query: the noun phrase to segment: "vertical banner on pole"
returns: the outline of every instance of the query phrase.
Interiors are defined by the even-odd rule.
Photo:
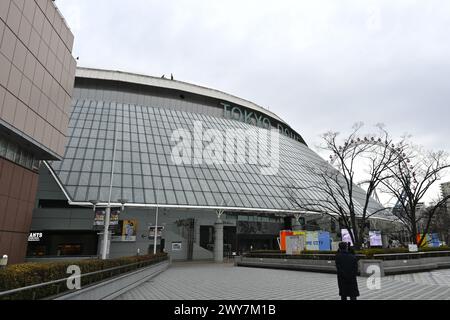
[[[348,242],[346,243],[350,242],[350,243],[353,247],[353,240],[352,242],[351,236],[348,230],[346,229],[341,229],[341,234],[343,243],[344,242]]]

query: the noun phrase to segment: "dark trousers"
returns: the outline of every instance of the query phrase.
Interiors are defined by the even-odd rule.
[[[346,301],[347,300],[347,296],[341,296],[341,300]],[[355,297],[350,297],[350,300],[357,300],[357,298]]]

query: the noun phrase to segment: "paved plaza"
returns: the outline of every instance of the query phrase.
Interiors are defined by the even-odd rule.
[[[236,267],[232,264],[221,264],[193,262],[187,263],[173,263],[168,270],[117,298],[123,300],[141,300],[145,299],[154,300],[257,300],[261,299],[268,300],[332,300],[339,299],[338,294],[336,275],[330,274],[285,270],[256,268]],[[427,300],[450,299],[450,269],[419,273],[382,277],[380,290],[369,290],[366,285],[367,278],[358,278],[359,288],[361,295],[360,299],[401,300]]]

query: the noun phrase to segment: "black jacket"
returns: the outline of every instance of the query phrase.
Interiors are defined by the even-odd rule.
[[[337,252],[335,260],[337,271],[339,291],[339,296],[350,297],[355,297],[359,296],[358,284],[357,283],[358,263],[357,259],[355,255],[348,252]]]

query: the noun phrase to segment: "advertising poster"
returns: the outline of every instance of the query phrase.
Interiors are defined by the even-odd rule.
[[[369,231],[370,246],[373,247],[382,247],[382,238],[381,231]]]
[[[318,236],[319,246],[319,250],[322,251],[330,251],[331,249],[331,242],[330,233],[325,231],[320,231]]]
[[[350,243],[353,247],[353,242],[351,238],[351,236],[348,230],[346,229],[341,229],[342,241],[344,242],[348,242],[346,243],[350,242]]]
[[[318,251],[319,249],[319,232],[313,231],[313,232],[308,231],[306,234],[306,249],[312,251]]]
[[[119,222],[119,226],[116,231],[113,235],[111,239],[112,241],[117,242],[132,242],[136,241],[137,229],[137,220],[133,219],[130,219],[126,220],[120,220]]]
[[[99,209],[95,211],[95,214],[93,226],[98,228],[103,227],[104,227],[104,222],[106,213],[105,209]],[[120,210],[116,209],[111,209],[110,218],[110,226],[114,226],[114,227],[118,226],[119,222],[119,218]]]
[[[295,236],[287,236],[286,239],[286,254],[290,255],[295,254],[299,254],[304,250],[305,246],[305,240],[303,236],[298,236],[293,235]]]
[[[293,235],[293,232],[289,230],[281,230],[280,233],[280,250],[282,251],[286,251],[286,237],[289,236]]]
[[[155,228],[154,226],[150,226],[148,227],[149,233],[148,239],[153,239],[155,235]],[[164,228],[163,226],[158,226],[157,229],[157,237],[161,238],[160,237],[162,236],[162,232]]]

